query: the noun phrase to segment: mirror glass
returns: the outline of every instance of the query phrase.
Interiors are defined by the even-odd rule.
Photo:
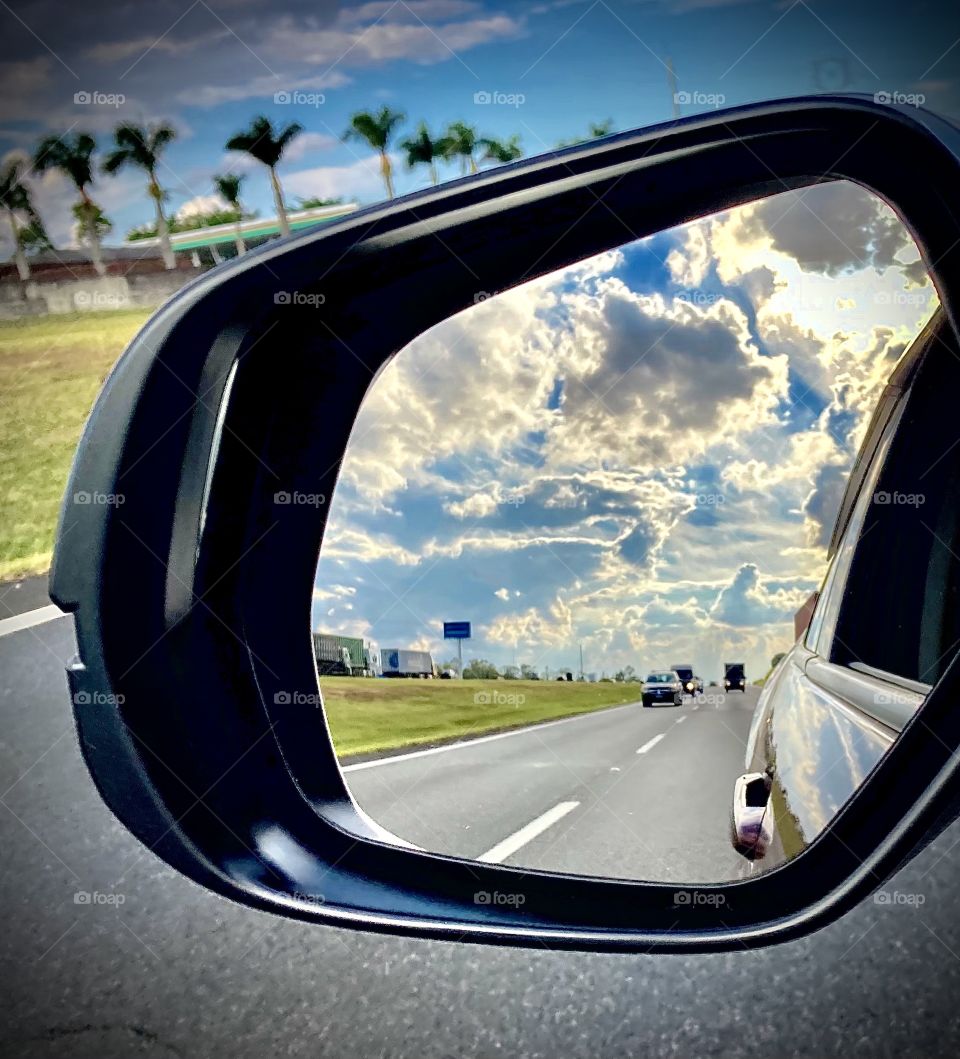
[[[882,657],[840,653],[841,606],[876,517],[896,518],[904,535],[923,518],[948,542],[954,525],[915,481],[883,498],[880,458],[893,459],[891,432],[870,431],[878,454],[867,473],[868,499],[853,506],[837,558],[828,562],[830,540],[852,468],[888,379],[936,313],[937,298],[909,232],[888,205],[858,186],[836,181],[770,197],[626,245],[495,296],[478,291],[473,306],[412,342],[376,377],[357,420],[332,503],[314,586],[313,633],[324,708],[350,791],[363,811],[392,835],[430,851],[516,866],[608,877],[689,883],[730,880],[775,866],[811,842],[883,754],[931,681],[929,667],[886,672]],[[838,669],[857,675],[859,700],[840,704],[828,688]],[[823,657],[823,671],[815,681],[795,664],[798,637]],[[946,575],[932,559],[915,578]],[[878,570],[894,559],[881,551],[869,558]]]

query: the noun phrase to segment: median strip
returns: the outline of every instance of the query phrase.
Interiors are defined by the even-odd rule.
[[[579,805],[578,800],[560,803],[544,813],[496,845],[478,858],[479,862],[492,863],[501,863],[528,843],[559,821]]]

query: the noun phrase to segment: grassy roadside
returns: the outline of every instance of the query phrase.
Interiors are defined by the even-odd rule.
[[[46,571],[49,565],[56,520],[71,461],[83,425],[102,382],[128,342],[150,314],[145,310],[87,312],[0,323],[0,400],[4,409],[0,422],[0,580]]]
[[[326,677],[321,679],[324,704],[337,753],[342,756],[408,747],[589,712],[639,700],[640,684],[567,683],[558,681],[398,680]]]

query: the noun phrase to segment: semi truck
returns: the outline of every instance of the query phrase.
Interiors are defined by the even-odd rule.
[[[363,639],[320,632],[315,632],[313,636],[314,650],[318,671],[321,676],[376,676],[378,668],[378,653],[372,645],[365,645]]]
[[[383,648],[380,653],[382,677],[403,678],[418,678],[425,679],[434,677],[434,665],[430,653],[426,651],[395,648]]]
[[[745,694],[746,679],[744,663],[728,663],[724,662],[724,688],[729,691],[738,690]]]

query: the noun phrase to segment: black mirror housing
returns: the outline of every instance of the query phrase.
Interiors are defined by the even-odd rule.
[[[310,637],[310,591],[327,512],[274,503],[277,492],[332,492],[351,428],[371,380],[387,360],[423,331],[476,301],[614,246],[771,193],[842,178],[867,186],[893,207],[916,238],[954,333],[960,311],[960,135],[937,117],[852,97],[816,97],[736,108],[560,151],[355,213],[331,227],[272,243],[194,281],[159,311],[118,361],[87,423],[61,511],[50,595],[75,618],[80,657],[68,672],[80,742],[94,780],[110,809],[147,847],[186,875],[233,900],[305,920],[430,937],[596,950],[704,951],[770,943],[806,933],[853,906],[956,813],[960,794],[960,719],[955,708],[960,671],[952,665],[887,756],[824,833],[793,862],[747,881],[697,888],[712,899],[677,907],[675,885],[591,879],[465,861],[398,846],[357,809],[345,786],[321,708],[301,705],[318,690]],[[524,894],[520,904],[477,900],[492,892]],[[98,503],[75,503],[81,493],[104,498]]]

